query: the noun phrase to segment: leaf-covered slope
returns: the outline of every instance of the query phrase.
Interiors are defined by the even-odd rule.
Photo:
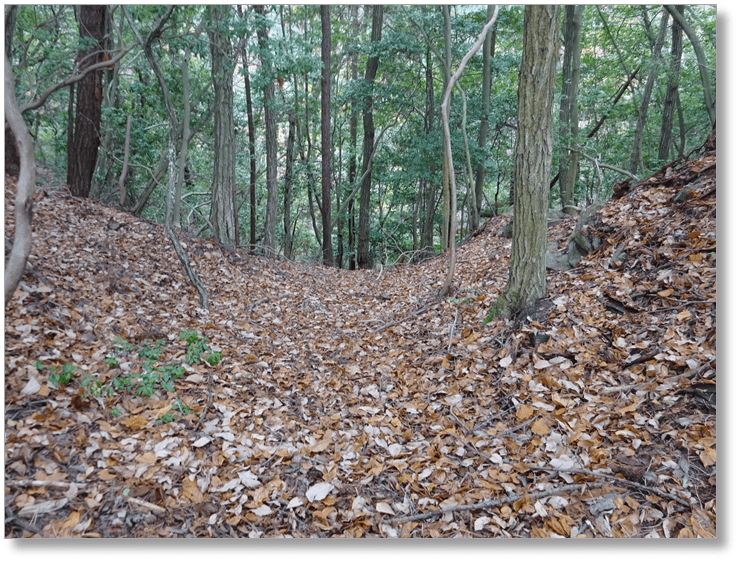
[[[506,218],[494,218],[460,246],[453,299],[436,298],[446,267],[446,256],[382,271],[347,271],[227,253],[210,241],[182,238],[191,261],[210,292],[211,314],[202,311],[160,226],[48,188],[36,196],[34,248],[23,283],[5,310],[5,398],[7,536],[382,536],[613,536],[617,537],[714,536],[716,527],[714,382],[716,365],[715,154],[709,149],[696,159],[662,170],[619,199],[610,201],[587,229],[597,230],[604,243],[573,270],[548,274],[548,300],[516,321],[481,323],[506,282],[510,241],[496,234]],[[87,396],[85,382],[133,380],[142,373],[143,359],[121,348],[122,337],[134,350],[161,338],[167,343],[156,364],[186,367],[171,393],[159,388],[149,397],[119,389],[108,397]],[[214,367],[205,361],[188,366],[182,330],[197,331],[223,359]],[[47,382],[50,366],[75,365],[77,377],[58,390]],[[550,239],[562,248],[576,221],[573,217],[550,230]],[[12,236],[12,179],[6,177],[6,239]],[[178,400],[190,413],[172,409]]]

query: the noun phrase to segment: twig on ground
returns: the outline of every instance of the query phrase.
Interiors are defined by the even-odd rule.
[[[370,333],[373,334],[386,329],[393,326],[404,322],[416,316],[425,312],[434,305],[434,303],[430,303],[425,306],[409,315],[399,320],[393,321],[371,331]]]
[[[670,493],[662,491],[658,488],[644,485],[617,476],[581,469],[562,469],[545,467],[533,465],[524,465],[528,468],[535,470],[543,470],[551,472],[567,473],[572,474],[580,474],[598,477],[618,482],[627,486],[634,487],[644,491],[654,493],[668,499],[675,501],[688,508],[691,507],[690,503]]]
[[[402,523],[427,519],[447,513],[458,511],[467,511],[479,509],[485,509],[509,503],[513,503],[527,497],[534,499],[539,499],[555,495],[561,493],[596,488],[603,486],[603,483],[597,482],[589,482],[587,483],[568,485],[562,487],[535,493],[524,493],[516,495],[510,495],[492,500],[488,500],[474,504],[466,504],[433,510],[412,516],[392,519],[383,521],[385,523]]]

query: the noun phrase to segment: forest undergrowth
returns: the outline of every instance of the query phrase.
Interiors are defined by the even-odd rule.
[[[187,281],[162,226],[69,194],[49,184],[38,187],[35,201],[33,249],[24,279],[5,309],[5,537],[714,537],[716,533],[716,158],[712,142],[700,154],[665,167],[617,199],[611,199],[583,229],[603,242],[569,271],[548,272],[548,299],[516,319],[483,322],[507,281],[510,240],[496,233],[510,218],[494,217],[460,245],[452,296],[437,297],[447,266],[447,255],[381,270],[349,271],[227,252],[212,241],[180,236],[194,268],[209,291],[210,313],[199,308],[198,294]],[[5,176],[5,252],[13,235],[14,178]],[[549,240],[561,252],[577,220],[574,216],[549,229]]]

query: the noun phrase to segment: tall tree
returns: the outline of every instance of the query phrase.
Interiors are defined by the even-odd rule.
[[[331,266],[333,261],[332,245],[331,212],[331,156],[332,150],[331,139],[331,24],[328,5],[320,5],[320,12],[322,32],[321,47],[321,58],[323,64],[321,86],[321,123],[322,143],[321,147],[322,167],[322,227],[323,237],[322,248],[324,265]]]
[[[256,175],[255,125],[254,126],[249,67],[249,62],[247,56],[246,45],[247,37],[243,37],[240,47],[242,59],[242,67],[244,76],[247,114],[248,138],[248,146],[250,162],[249,187],[249,205],[250,219],[249,242],[249,252],[253,254],[256,250]],[[240,18],[245,19],[241,5],[237,5],[237,12]]]
[[[514,204],[512,245],[508,281],[500,298],[498,311],[501,316],[508,316],[526,307],[546,294],[546,253],[547,215],[549,199],[549,175],[552,162],[552,114],[559,49],[558,23],[559,5],[526,5],[524,11],[523,45],[518,88],[518,124],[514,163]]]
[[[633,147],[630,159],[630,166],[629,170],[633,175],[639,171],[644,173],[643,144],[643,132],[647,121],[653,87],[656,79],[668,22],[668,13],[664,11],[658,31],[657,37],[654,39],[652,53],[652,62],[642,95],[641,105],[638,112],[633,140]],[[651,35],[649,27],[649,19],[646,14],[647,8],[643,6],[645,23],[648,36]]]
[[[694,49],[696,55],[705,101],[706,108],[709,116],[711,127],[714,127],[716,122],[715,102],[712,96],[712,88],[707,68],[708,67],[705,54],[699,39],[687,20],[684,17],[673,5],[664,5],[665,9],[669,12],[672,17],[681,27],[689,39]]]
[[[17,184],[15,202],[15,229],[12,248],[8,259],[5,265],[4,280],[4,293],[6,306],[13,295],[23,275],[32,244],[32,214],[33,196],[35,188],[35,161],[34,148],[30,134],[21,113],[15,93],[15,86],[11,66],[6,54],[4,65],[4,102],[5,118],[7,125],[12,131],[11,140],[17,143],[16,151],[19,159],[19,174]]]
[[[362,186],[361,184],[357,244],[357,264],[360,269],[369,269],[372,265],[370,255],[369,241],[370,229],[370,200],[372,180],[372,159],[375,137],[375,130],[373,112],[373,96],[372,91],[379,64],[379,55],[368,56],[364,78],[369,91],[365,99],[365,104],[363,114],[363,147]],[[381,39],[383,16],[383,5],[373,5],[372,18],[371,43],[379,43]]]
[[[265,83],[263,94],[265,130],[265,146],[267,197],[263,244],[266,255],[274,255],[276,247],[276,234],[278,203],[277,160],[277,111],[275,107],[275,89],[271,56],[268,44],[268,29],[269,23],[265,16],[264,6],[257,5],[253,8],[258,17],[257,30],[259,49],[262,66],[262,78]]]
[[[490,96],[492,84],[491,69],[491,59],[494,54],[497,23],[487,34],[483,45],[482,114],[478,137],[478,147],[481,152],[485,149],[489,126]],[[471,230],[477,229],[479,225],[483,194],[483,186],[486,173],[484,161],[482,158],[477,164],[475,178],[475,204],[471,222]],[[493,17],[495,5],[488,5],[487,12],[487,21]]]
[[[666,161],[669,157],[670,144],[672,139],[674,111],[679,102],[679,77],[682,55],[682,30],[678,23],[674,18],[672,26],[671,58],[663,110],[660,141],[659,140],[658,158]],[[684,13],[684,5],[676,5],[675,9],[682,17]],[[683,148],[681,145],[678,156],[682,156],[683,152]]]
[[[100,137],[101,106],[103,95],[101,70],[88,73],[76,86],[76,99],[73,137],[68,140],[68,159],[67,180],[71,194],[80,197],[88,197],[96,164]],[[105,5],[88,5],[84,4],[79,7],[79,32],[81,45],[86,45],[78,52],[76,67],[81,70],[103,61],[104,55],[102,47],[107,9]]]
[[[232,50],[228,24],[230,7],[221,5],[208,5],[208,11],[211,22],[208,31],[211,48],[211,73],[214,90],[214,146],[213,179],[211,189],[211,224],[214,230],[214,238],[223,245],[233,249],[238,243],[238,232],[236,198],[235,146],[233,104],[233,81],[234,65],[231,59]]]
[[[356,152],[357,144],[357,116],[356,101],[353,96],[351,100],[350,117],[350,159],[348,171],[348,182],[349,186],[353,186],[356,178],[357,158]],[[358,6],[353,4],[351,13],[352,23],[352,46],[349,62],[352,82],[356,83],[358,76],[358,55],[356,43],[359,35],[359,27]],[[355,271],[357,265],[356,254],[356,227],[354,207],[355,198],[351,197],[348,203],[348,245],[350,252],[348,268]]]
[[[561,205],[564,212],[574,215],[574,191],[578,168],[578,157],[577,142],[579,129],[578,120],[578,94],[580,70],[582,16],[585,5],[567,5],[564,7],[563,24],[564,48],[562,77],[562,92],[560,106],[560,129],[559,134],[561,141],[565,141],[559,163],[559,182]]]

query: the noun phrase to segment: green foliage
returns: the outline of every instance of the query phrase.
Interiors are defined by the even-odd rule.
[[[174,363],[159,364],[159,360],[166,351],[166,343],[164,339],[156,340],[145,340],[140,347],[134,346],[124,338],[116,337],[113,341],[113,352],[103,361],[109,368],[115,368],[123,361],[140,360],[140,368],[128,373],[117,372],[103,378],[97,373],[83,372],[79,375],[74,364],[67,363],[62,366],[46,366],[38,361],[33,365],[41,372],[47,369],[49,383],[56,388],[66,386],[75,381],[83,391],[83,399],[93,398],[100,399],[113,397],[121,393],[149,397],[160,391],[175,393],[175,381],[184,376],[185,367]],[[207,338],[199,336],[197,331],[183,331],[181,335],[187,346],[186,356],[194,362],[199,362],[201,358],[211,366],[216,366],[222,357],[221,353],[212,350],[205,344]],[[177,398],[173,410],[185,415],[191,410]],[[110,413],[115,417],[122,412],[114,406]],[[172,419],[165,417],[161,421],[168,424]]]

